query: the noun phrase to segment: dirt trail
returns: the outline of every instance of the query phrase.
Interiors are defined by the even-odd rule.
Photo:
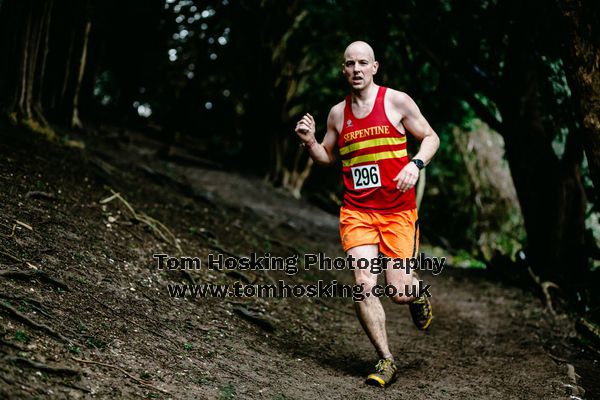
[[[572,345],[570,322],[552,320],[538,299],[519,289],[493,281],[485,272],[447,268],[440,276],[423,276],[432,287],[435,320],[429,333],[418,332],[412,325],[407,308],[384,300],[392,349],[402,366],[398,381],[386,390],[364,386],[364,378],[376,361],[375,354],[355,317],[350,299],[188,299],[169,298],[167,284],[188,282],[180,272],[158,271],[151,254],[177,252],[148,228],[128,217],[126,209],[112,202],[102,206],[98,201],[111,195],[108,186],[121,193],[138,212],[143,212],[165,223],[178,238],[187,255],[203,257],[220,251],[240,255],[269,252],[283,256],[322,251],[331,257],[340,256],[336,217],[270,188],[257,179],[158,160],[150,145],[144,147],[129,137],[119,137],[114,149],[98,138],[92,153],[42,144],[24,132],[1,126],[0,163],[1,270],[31,270],[32,265],[69,286],[65,291],[42,279],[20,280],[0,278],[0,300],[34,321],[41,322],[68,339],[68,344],[12,317],[5,307],[0,314],[0,357],[0,398],[37,398],[286,399],[332,398],[382,399],[387,398],[435,399],[569,399],[565,384],[571,384],[566,361],[575,364],[583,378],[578,383],[589,390],[585,398],[592,398],[594,358]],[[312,283],[316,280],[350,282],[350,272],[301,271],[291,277],[282,272],[234,275],[203,269],[191,273],[197,283],[231,283],[245,277],[264,284],[275,278],[291,283]],[[80,373],[72,377],[45,370],[18,359],[78,369]],[[13,236],[8,237],[16,219],[33,227],[33,231],[18,225]],[[78,362],[71,357],[110,364],[114,367]],[[257,318],[242,318],[241,311],[252,312]],[[138,380],[128,379],[123,370]]]

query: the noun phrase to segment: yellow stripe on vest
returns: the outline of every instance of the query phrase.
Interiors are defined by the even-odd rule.
[[[339,151],[341,155],[344,155],[351,152],[362,149],[383,145],[393,145],[402,144],[406,142],[406,135],[401,137],[391,137],[381,138],[366,140],[355,143],[342,147]]]
[[[406,148],[402,150],[392,151],[388,151],[371,154],[363,155],[351,158],[347,160],[343,160],[342,163],[343,167],[353,166],[354,165],[365,162],[375,161],[392,158],[398,158],[402,157],[407,156]]]

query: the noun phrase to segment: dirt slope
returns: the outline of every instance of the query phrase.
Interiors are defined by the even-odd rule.
[[[291,277],[282,272],[229,274],[204,268],[187,275],[177,271],[158,271],[153,253],[177,254],[177,244],[187,255],[205,258],[211,252],[243,256],[255,252],[285,256],[322,251],[333,257],[340,255],[336,217],[277,192],[260,181],[233,174],[160,160],[161,145],[131,134],[91,137],[93,152],[50,145],[12,127],[0,126],[0,270],[27,272],[30,276],[0,276],[0,358],[0,398],[100,398],[220,399],[397,398],[426,399],[568,399],[568,363],[574,364],[590,399],[594,397],[595,357],[574,347],[569,320],[552,320],[537,299],[519,289],[492,281],[485,272],[447,269],[437,277],[425,276],[432,287],[435,319],[430,333],[418,332],[411,324],[407,308],[385,301],[391,345],[402,366],[398,382],[384,391],[363,385],[364,378],[377,358],[354,316],[351,299],[170,298],[166,286],[175,283],[230,283],[242,279],[263,283],[283,278],[287,283],[311,283],[317,280],[350,282],[350,272],[301,271]],[[166,229],[152,230],[143,215],[159,220],[179,239],[175,245]],[[136,212],[137,220],[118,198],[101,205],[98,201],[111,197],[111,189],[120,194]]]

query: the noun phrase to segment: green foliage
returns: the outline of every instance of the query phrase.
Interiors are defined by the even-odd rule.
[[[87,336],[86,339],[86,345],[91,348],[93,348],[102,349],[106,347],[106,343],[103,341],[95,337],[91,336]]]
[[[145,380],[150,380],[151,378],[151,374],[147,371],[143,371],[145,372],[140,373],[140,379]]]
[[[25,332],[18,330],[14,332],[14,339],[20,342],[27,343],[30,341],[30,337]]]
[[[498,207],[488,207],[495,194],[491,185],[476,183],[466,171],[467,165],[478,166],[471,155],[462,153],[454,132],[458,129],[465,134],[476,129],[480,119],[496,130],[510,114],[499,111],[521,101],[502,91],[508,81],[535,82],[542,123],[557,156],[562,157],[568,136],[578,129],[572,106],[573,98],[566,76],[564,43],[565,32],[554,3],[532,2],[433,0],[407,1],[366,4],[355,0],[286,2],[271,0],[146,2],[133,0],[124,3],[92,1],[88,16],[93,22],[92,41],[81,94],[81,112],[109,120],[115,118],[135,124],[142,122],[165,137],[167,144],[184,146],[191,137],[195,146],[188,148],[231,168],[266,176],[276,185],[283,185],[283,178],[305,167],[307,152],[300,152],[293,128],[300,115],[308,111],[316,117],[318,140],[323,136],[329,108],[344,98],[348,90],[339,70],[345,45],[357,39],[370,42],[381,65],[375,82],[407,92],[415,100],[440,137],[443,145],[427,172],[427,192],[421,209],[428,233],[436,244],[446,241],[452,248],[463,248],[474,257],[485,259],[495,250],[511,254],[526,241],[519,212],[511,202],[500,201]],[[326,169],[314,167],[303,192],[326,208],[335,210],[342,191],[338,168]],[[594,204],[587,222],[597,238],[597,195],[590,184],[585,163],[582,171],[589,201]],[[9,120],[24,124],[50,138],[57,136],[51,129],[12,113]],[[530,50],[525,58],[527,69],[510,70],[516,44]],[[62,46],[51,44],[50,58],[67,59],[70,41],[65,39]],[[56,82],[54,92],[44,92],[45,97],[64,91],[63,82]],[[49,62],[48,75],[55,69],[62,78],[65,71]],[[202,234],[196,227],[189,228],[192,235]],[[139,111],[139,107],[152,111],[148,116]],[[415,143],[409,143],[413,154],[416,149]]]
[[[227,384],[219,387],[219,400],[223,400],[234,399],[236,396],[236,392],[235,387],[231,384]]]

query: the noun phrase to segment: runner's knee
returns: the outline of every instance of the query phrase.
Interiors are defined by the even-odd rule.
[[[377,282],[377,276],[372,274],[367,271],[355,271],[355,285],[363,285],[363,292],[371,291],[373,287]]]
[[[412,296],[407,296],[403,294],[401,295],[397,294],[393,296],[389,296],[391,300],[395,303],[400,304],[407,304],[411,302],[416,298]]]

